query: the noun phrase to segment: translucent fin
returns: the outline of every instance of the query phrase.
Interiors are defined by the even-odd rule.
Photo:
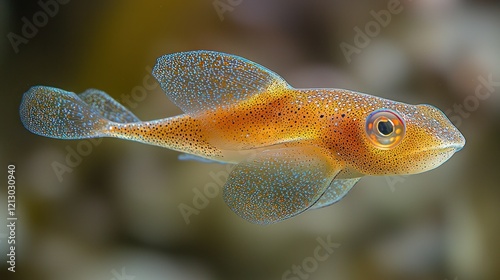
[[[193,161],[197,161],[205,163],[210,163],[225,164],[229,164],[228,162],[218,161],[219,160],[210,159],[203,157],[191,154],[180,154],[178,157],[179,160],[185,161],[189,161],[189,160]]]
[[[36,134],[48,137],[63,139],[78,139],[100,137],[105,136],[104,130],[109,121],[103,118],[98,112],[83,101],[74,93],[55,88],[42,86],[36,86],[29,89],[23,96],[20,108],[20,113],[21,121],[28,130]]]
[[[352,188],[361,178],[353,178],[351,179],[337,179],[333,180],[329,187],[321,197],[309,210],[322,208],[333,204],[341,200]]]
[[[192,115],[202,112],[232,105],[262,92],[276,92],[269,89],[273,87],[285,88],[290,86],[280,76],[260,65],[240,57],[223,53],[210,51],[193,51],[160,56],[153,70],[153,74],[169,98],[187,114]]]
[[[88,104],[94,109],[98,111],[102,116],[114,122],[121,123],[140,122],[140,119],[138,118],[131,112],[125,107],[114,99],[104,92],[96,89],[89,89],[84,92],[78,95],[78,97]]]
[[[253,223],[262,224],[269,224],[278,222],[294,216],[304,211],[314,204],[323,194],[339,171],[340,166],[328,158],[323,150],[315,147],[292,147],[264,151],[238,164],[232,171],[224,188],[224,199],[228,206],[239,216]]]

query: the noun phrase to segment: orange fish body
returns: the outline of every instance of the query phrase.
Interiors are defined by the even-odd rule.
[[[324,207],[339,201],[363,175],[414,174],[435,168],[447,160],[465,144],[465,139],[440,110],[428,105],[410,105],[343,89],[296,89],[287,84],[280,76],[259,65],[239,57],[211,51],[195,51],[168,55],[159,58],[153,72],[168,97],[186,114],[159,120],[142,122],[123,106],[101,91],[89,90],[79,95],[44,86],[33,87],[24,95],[20,110],[21,120],[28,130],[44,136],[66,139],[76,139],[98,137],[113,137],[132,140],[168,148],[210,160],[236,164],[224,188],[224,199],[231,209],[240,216],[254,223],[269,224],[289,218],[309,209]]]

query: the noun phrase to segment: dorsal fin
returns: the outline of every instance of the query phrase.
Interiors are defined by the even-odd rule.
[[[153,70],[153,75],[159,82],[162,88],[170,99],[187,114],[194,115],[209,110],[230,106],[260,93],[266,92],[272,89],[291,87],[280,76],[264,67],[241,57],[213,51],[192,51],[167,55],[159,58]]]

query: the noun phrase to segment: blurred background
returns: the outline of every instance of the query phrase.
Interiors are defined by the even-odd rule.
[[[4,178],[0,193],[0,222],[7,224],[7,164],[16,164],[17,193],[16,274],[7,271],[8,227],[0,225],[0,279],[102,279],[106,280],[201,279],[500,279],[500,191],[498,180],[500,149],[500,6],[497,1],[424,0],[412,1],[381,0],[331,1],[267,0],[151,1],[74,1],[68,0],[12,1],[2,0],[0,4],[0,80],[3,88],[1,154]],[[79,93],[89,88],[103,89],[145,121],[182,113],[166,97],[149,73],[157,58],[164,54],[200,49],[220,51],[239,55],[261,64],[281,75],[294,87],[329,87],[346,88],[412,104],[429,103],[443,110],[468,139],[465,148],[439,168],[419,175],[363,178],[341,202],[330,207],[308,212],[278,224],[265,227],[250,224],[236,216],[222,201],[220,187],[228,172],[228,166],[177,160],[178,152],[123,140],[67,141],[44,138],[31,134],[21,126],[18,110],[22,94],[34,85],[48,85]],[[321,246],[325,241],[340,245],[331,252]],[[323,258],[319,259],[314,254],[317,247]]]

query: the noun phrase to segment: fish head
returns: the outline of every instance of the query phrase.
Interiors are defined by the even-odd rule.
[[[442,111],[431,105],[410,105],[397,102],[382,102],[379,106],[360,114],[357,124],[353,124],[354,130],[350,134],[357,138],[357,143],[351,147],[351,152],[341,154],[342,156],[349,155],[343,159],[350,164],[351,168],[364,175],[402,175],[415,174],[431,170],[439,166],[449,159],[452,155],[462,149],[465,144],[465,138],[446,116]]]

